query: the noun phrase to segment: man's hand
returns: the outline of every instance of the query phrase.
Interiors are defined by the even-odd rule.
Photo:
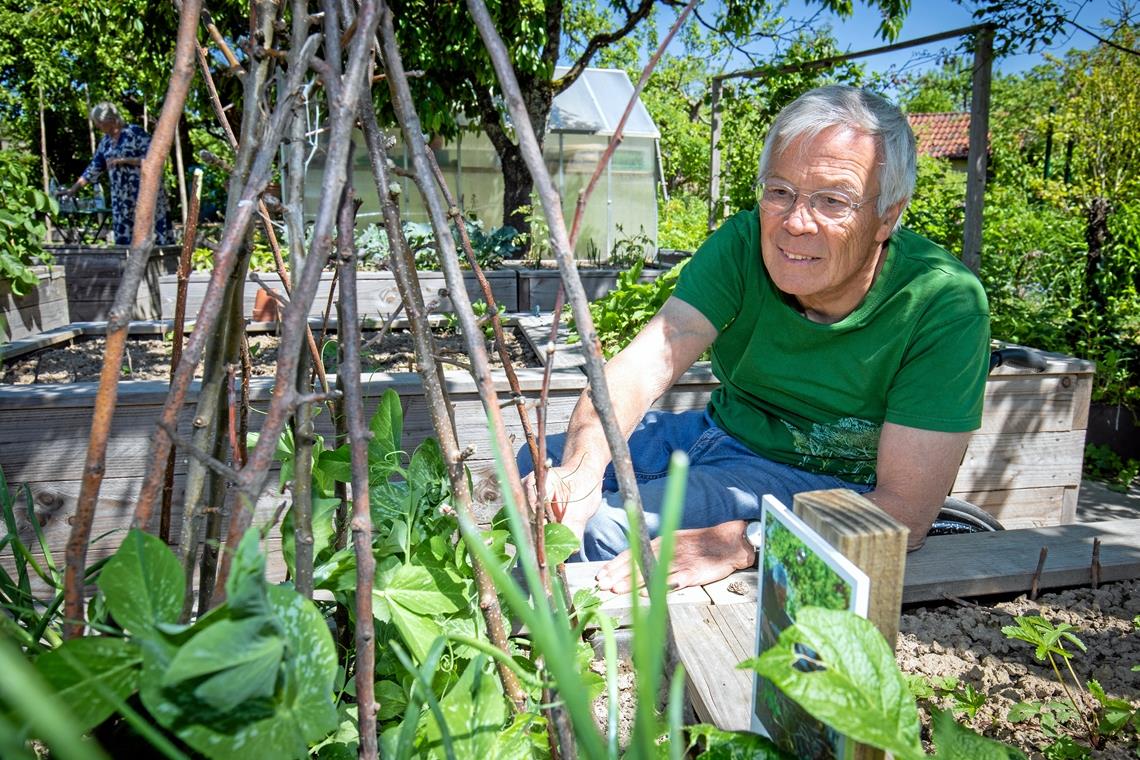
[[[592,477],[577,469],[568,467],[552,467],[547,470],[544,484],[547,500],[551,502],[554,513],[559,516],[562,523],[571,529],[580,542],[583,537],[586,524],[596,512],[601,502],[601,483],[597,478]],[[533,499],[536,491],[535,475],[533,472],[523,479],[524,491]]]
[[[755,562],[755,549],[744,537],[746,522],[736,519],[713,527],[676,531],[674,557],[666,583],[672,589],[702,585],[721,580],[737,570],[749,567]],[[597,578],[601,590],[622,593],[628,592],[632,586],[630,573],[633,562],[632,554],[627,550],[603,566]],[[651,541],[655,557],[659,554],[661,538]]]

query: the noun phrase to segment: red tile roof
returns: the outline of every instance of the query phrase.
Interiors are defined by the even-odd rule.
[[[939,158],[964,159],[968,157],[970,113],[914,113],[907,116],[908,120],[917,140],[917,150],[920,155],[927,155]]]

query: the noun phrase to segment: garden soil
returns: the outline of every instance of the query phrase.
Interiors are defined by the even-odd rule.
[[[1082,691],[1075,690],[1063,662],[1058,663],[1080,708],[1091,715],[1097,703],[1083,688],[1088,679],[1098,680],[1108,696],[1129,701],[1134,709],[1140,708],[1140,673],[1131,670],[1140,663],[1140,630],[1133,621],[1140,613],[1140,580],[1101,585],[1100,589],[1082,588],[1041,595],[1035,602],[1024,597],[982,605],[969,603],[907,608],[902,614],[895,658],[904,673],[918,675],[935,682],[945,678],[957,679],[959,692],[969,685],[985,697],[972,719],[960,710],[956,717],[979,734],[1018,747],[1034,760],[1046,759],[1045,749],[1056,741],[1057,732],[1087,746],[1088,736],[1078,718],[1072,718],[1050,734],[1036,717],[1016,723],[1010,719],[1010,709],[1021,702],[1069,703],[1048,662],[1036,661],[1032,645],[1005,637],[1000,628],[1012,625],[1016,616],[1039,615],[1056,625],[1068,623],[1088,650],[1084,652],[1069,644],[1073,669],[1081,681]],[[635,706],[633,674],[626,663],[619,673],[619,737],[624,747],[629,740]],[[1137,734],[1132,730],[1110,739],[1086,756],[1095,760],[1135,760],[1139,756]],[[927,705],[954,710],[955,699],[944,693],[920,704],[926,750],[932,753]],[[605,727],[606,703],[604,695],[595,702],[595,715],[600,727]],[[601,660],[594,662],[594,672],[605,673]]]
[[[106,339],[94,337],[75,341],[69,345],[45,349],[8,360],[3,367],[2,382],[8,384],[29,384],[98,382]],[[169,380],[172,342],[161,339],[140,339],[131,337],[127,343],[121,371],[123,380]],[[401,330],[390,332],[362,352],[362,367],[365,372],[415,372],[416,368],[410,332]],[[278,337],[272,334],[250,334],[249,339],[253,376],[268,376],[275,373]],[[444,370],[466,369],[469,364],[464,338],[455,331],[436,328],[436,356],[444,357]],[[537,358],[519,331],[507,330],[506,341],[510,357],[515,367],[538,366]],[[489,351],[492,367],[501,367],[497,352]],[[325,356],[327,365],[336,349],[326,347]],[[363,338],[366,344],[377,333],[365,332]],[[329,372],[335,372],[335,366],[327,366]]]

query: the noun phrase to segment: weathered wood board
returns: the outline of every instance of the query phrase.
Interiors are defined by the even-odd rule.
[[[38,280],[37,286],[25,295],[16,296],[7,283],[0,283],[0,343],[31,338],[42,332],[56,329],[67,325],[71,320],[68,304],[66,276],[62,267],[35,266],[31,268]]]
[[[387,317],[403,304],[393,275],[387,271],[375,272],[364,271],[357,274],[358,303],[361,316],[367,318]],[[442,272],[418,272],[421,293],[430,313],[441,313],[454,311],[446,294],[446,283]],[[515,272],[510,270],[493,270],[485,272],[495,300],[510,313],[518,310]],[[191,274],[187,294],[187,314],[191,319],[199,313],[209,279],[209,273],[196,272]],[[177,285],[177,275],[169,274],[159,280],[163,316],[169,317],[174,314]],[[323,274],[318,290],[309,312],[309,317],[321,317],[326,309],[332,284],[332,271]],[[253,280],[247,280],[243,287],[244,314],[251,314],[256,295],[261,286]],[[470,301],[485,300],[481,287],[472,272],[465,272],[465,285]],[[277,291],[283,293],[279,276],[274,273],[260,273],[260,278]],[[336,312],[334,295],[333,315]]]

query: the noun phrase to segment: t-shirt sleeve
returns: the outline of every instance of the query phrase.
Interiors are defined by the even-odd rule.
[[[740,312],[744,290],[744,263],[749,249],[746,214],[742,212],[729,219],[701,245],[682,270],[673,294],[698,310],[721,332]]]
[[[943,432],[968,432],[980,427],[990,351],[990,336],[988,306],[985,294],[979,282],[970,275],[962,275],[953,288],[947,288],[926,313],[916,329],[903,361],[888,391],[885,421],[900,425]]]

